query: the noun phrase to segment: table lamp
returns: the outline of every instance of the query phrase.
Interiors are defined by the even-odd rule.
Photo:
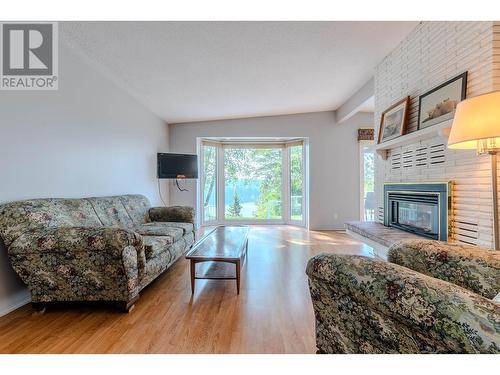
[[[453,149],[476,149],[478,154],[491,154],[493,201],[493,226],[494,248],[499,250],[499,232],[497,172],[497,154],[500,150],[500,91],[497,91],[464,100],[457,105],[451,131],[448,142],[448,148]]]

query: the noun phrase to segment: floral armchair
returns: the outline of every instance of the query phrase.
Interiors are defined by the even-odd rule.
[[[310,259],[306,269],[316,320],[316,342],[318,353],[500,353],[500,304],[492,299],[500,290],[500,252],[485,250],[470,246],[453,245],[441,242],[425,240],[412,240],[398,243],[389,248],[388,262],[365,257],[328,254],[321,254]]]

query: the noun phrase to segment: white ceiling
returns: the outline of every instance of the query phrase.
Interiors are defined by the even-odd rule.
[[[61,39],[81,53],[118,84],[168,123],[173,123],[333,110],[337,108],[373,76],[374,67],[416,26],[417,22],[333,22],[63,22],[60,26]]]

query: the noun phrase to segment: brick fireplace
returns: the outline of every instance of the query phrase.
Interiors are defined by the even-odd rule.
[[[450,207],[448,240],[490,248],[493,246],[493,206],[492,193],[490,155],[477,156],[475,151],[447,149],[446,129],[452,123],[435,125],[436,132],[421,138],[417,130],[418,96],[439,84],[463,72],[468,71],[467,98],[500,89],[500,70],[495,68],[500,64],[500,22],[421,22],[404,41],[375,68],[375,126],[378,128],[381,113],[392,104],[410,94],[411,99],[408,130],[412,136],[410,141],[383,150],[385,155],[376,157],[375,176],[375,190],[377,202],[377,222],[384,223],[387,217],[384,188],[384,183],[423,183],[429,181],[453,181],[453,195],[449,201]]]

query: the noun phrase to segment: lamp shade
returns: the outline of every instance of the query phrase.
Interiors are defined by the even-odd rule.
[[[498,149],[500,146],[500,91],[494,92],[474,97],[461,102],[457,105],[451,131],[448,142],[448,148],[455,149],[484,149],[484,151],[491,149]]]

